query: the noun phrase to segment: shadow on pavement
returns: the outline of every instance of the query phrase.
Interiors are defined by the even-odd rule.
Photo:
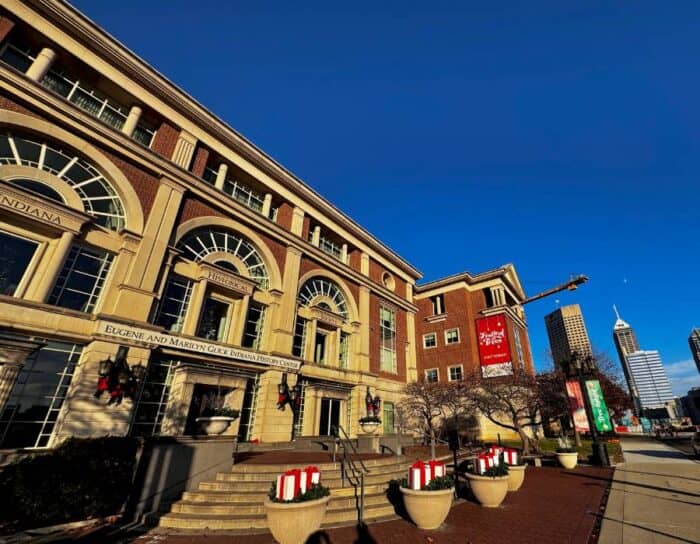
[[[627,449],[626,448],[625,453],[631,454],[642,455],[649,457],[680,459],[687,460],[688,456],[682,452],[674,451],[645,450]]]
[[[649,489],[684,495],[694,497],[700,497],[700,493],[696,493],[674,489],[667,487],[662,487],[644,484],[621,480],[600,477],[572,472],[568,472],[562,471],[563,474],[570,477],[575,477],[593,479],[614,483],[634,486]]]
[[[623,525],[640,529],[654,534],[659,535],[673,539],[674,542],[679,542],[691,544],[697,544],[697,540],[691,540],[669,533],[664,532],[641,525],[633,523],[627,522],[623,520],[616,519],[599,514],[595,514],[596,517],[609,521],[622,524]]]
[[[366,524],[360,524],[356,525],[357,537],[353,544],[378,544],[371,534],[369,528]],[[321,530],[314,533],[307,539],[306,544],[332,544],[330,537],[326,531]]]
[[[645,471],[631,470],[624,468],[618,468],[617,471],[625,473],[636,474],[641,474],[657,476],[679,479],[685,480],[698,481],[700,482],[700,478],[696,478],[685,476],[668,474],[648,472]]]

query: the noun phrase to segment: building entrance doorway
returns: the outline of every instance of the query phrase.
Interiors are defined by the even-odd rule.
[[[319,435],[324,436],[330,436],[332,433],[332,428],[338,426],[340,422],[341,400],[332,398],[322,398],[321,403],[319,427]]]

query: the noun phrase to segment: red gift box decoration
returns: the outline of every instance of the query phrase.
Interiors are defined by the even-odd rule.
[[[494,457],[489,454],[480,454],[477,458],[477,463],[478,473],[481,474],[485,473],[488,469],[493,467],[495,463],[494,461]]]
[[[303,469],[292,469],[277,477],[276,494],[276,498],[281,501],[290,501],[294,499],[298,496],[305,493],[312,485],[319,484],[321,475],[319,469],[315,466],[308,466]]]
[[[416,490],[422,489],[430,481],[430,466],[419,460],[412,464],[409,470],[408,478],[409,488]]]
[[[506,464],[511,465],[518,465],[518,451],[514,449],[508,448],[504,452],[504,459]]]
[[[446,474],[446,466],[444,462],[436,460],[432,460],[428,462],[430,482],[431,480],[437,477],[444,477]]]

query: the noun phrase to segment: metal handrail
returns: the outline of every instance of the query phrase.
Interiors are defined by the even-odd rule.
[[[336,425],[334,435],[342,447],[343,451],[343,456],[341,462],[341,486],[344,486],[345,478],[355,488],[355,492],[358,517],[358,524],[362,526],[364,515],[364,476],[371,472],[360,458],[356,459],[359,463],[359,469],[352,454],[359,455],[359,453],[342,426]],[[359,497],[357,496],[358,486],[360,491]],[[350,473],[346,470],[349,466]]]

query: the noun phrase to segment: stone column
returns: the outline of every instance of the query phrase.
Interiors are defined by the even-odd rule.
[[[357,355],[357,369],[361,372],[369,372],[370,368],[370,289],[365,286],[360,286],[359,299],[359,308],[360,334],[359,351]]]
[[[304,211],[297,207],[294,207],[292,214],[291,232],[297,236],[301,236],[303,232],[304,216],[305,215]]]
[[[202,309],[205,298],[208,285],[207,279],[203,279],[194,285],[184,324],[183,323],[182,333],[188,335],[196,336],[196,329]]]
[[[265,217],[270,218],[271,209],[272,203],[272,194],[267,192],[264,196],[263,206],[262,209],[262,213]]]
[[[40,82],[44,75],[49,71],[55,60],[56,56],[56,52],[49,48],[45,47],[39,53],[32,64],[28,69],[26,73],[27,77],[37,82]]]
[[[41,282],[36,288],[30,299],[37,302],[46,302],[46,301],[63,266],[65,260],[71,248],[74,238],[74,232],[64,231],[59,239],[56,243],[55,248],[42,274]]]
[[[304,359],[311,361],[315,361],[315,340],[317,329],[317,321],[318,320],[314,319],[307,322],[306,329],[306,344],[305,348]]]
[[[311,242],[311,244],[315,246],[315,247],[319,247],[320,243],[320,239],[321,229],[318,225],[314,227]]]
[[[215,182],[215,188],[220,189],[218,190],[223,190],[224,185],[227,175],[228,169],[228,165],[225,163],[221,163],[218,170],[217,175]]]
[[[341,261],[346,264],[348,264],[348,245],[347,243],[343,243],[341,247]]]
[[[187,170],[190,166],[195,149],[197,141],[196,137],[184,130],[180,132],[171,160],[177,165]]]
[[[296,314],[296,298],[298,287],[301,258],[301,250],[293,246],[288,246],[285,262],[283,280],[283,294],[280,300],[279,306],[275,309],[276,315],[273,319],[273,336],[275,340],[275,351],[283,353],[291,354]]]
[[[45,344],[36,340],[5,332],[0,332],[0,414],[5,405],[16,382],[18,376],[28,356],[44,346]]]
[[[125,134],[130,137],[132,136],[134,131],[136,128],[142,114],[142,108],[136,105],[133,105],[121,130]]]
[[[368,254],[363,252],[361,254],[361,266],[360,273],[366,276],[369,276],[370,266],[370,258]]]
[[[416,337],[415,316],[414,312],[406,312],[407,334],[408,342],[406,352],[407,382],[412,382],[417,380],[417,366],[416,343]]]
[[[230,343],[241,347],[248,307],[249,306],[250,296],[246,295],[241,299],[237,301],[232,312],[232,321],[229,335],[228,336],[228,343]]]

